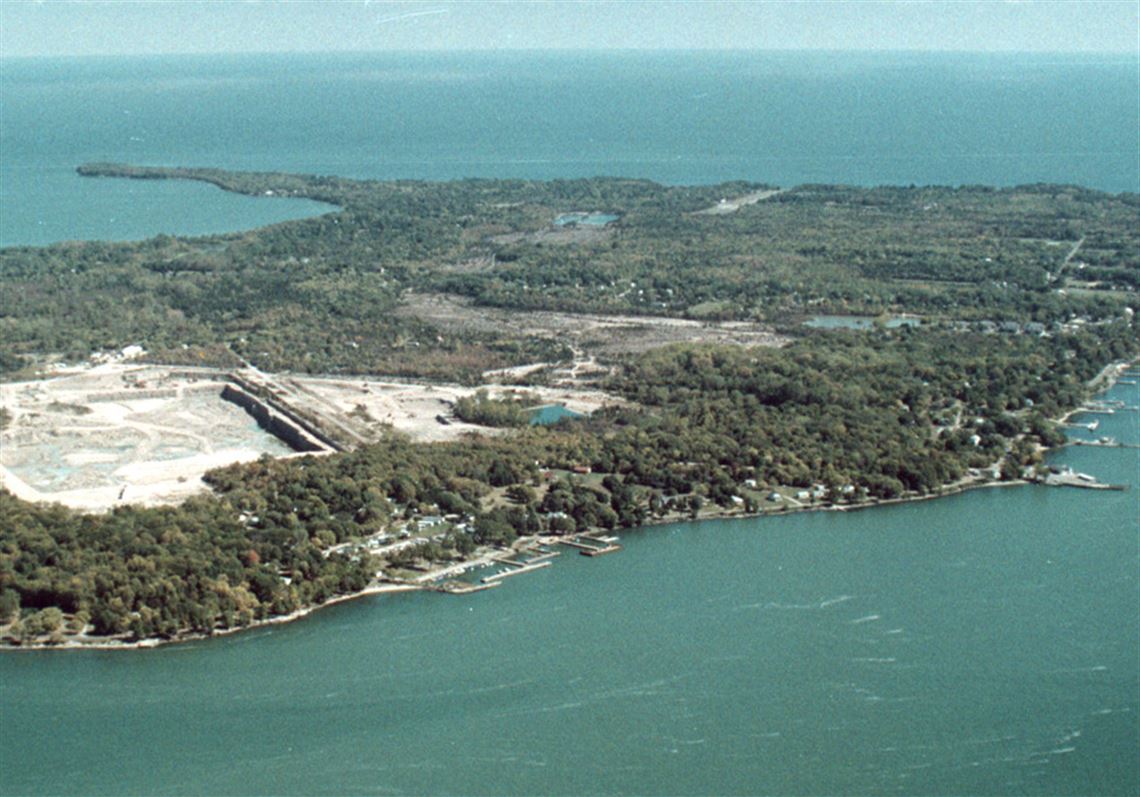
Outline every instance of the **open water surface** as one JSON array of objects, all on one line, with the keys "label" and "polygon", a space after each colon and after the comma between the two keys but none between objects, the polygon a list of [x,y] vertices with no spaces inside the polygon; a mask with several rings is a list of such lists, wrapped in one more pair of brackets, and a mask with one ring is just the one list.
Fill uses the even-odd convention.
[{"label": "open water surface", "polygon": [[[764,793],[1133,794],[1140,792],[1140,461],[1135,450],[1080,448],[1055,458],[1130,490],[1110,493],[1020,486],[870,511],[665,526],[623,534],[624,552],[594,560],[567,553],[552,566],[467,598],[413,593],[332,606],[299,623],[147,652],[14,652],[0,656],[0,790],[10,794]],[[1112,191],[1138,189],[1136,60],[1064,56],[729,56],[358,56],[279,58],[4,61],[0,70],[0,240],[9,244],[237,229],[324,210],[293,201],[244,198],[195,184],[79,179],[73,166],[93,160],[415,178],[641,176],[668,182],[988,183],[1069,182]],[[1140,442],[1135,412],[1103,417],[1097,434]],[[1140,404],[1136,386],[1119,385],[1110,396]]]},{"label": "open water surface", "polygon": [[801,53],[512,53],[406,54],[18,59],[0,59],[0,245],[39,244],[71,239],[136,239],[160,233],[193,234],[238,230],[328,210],[315,202],[233,196],[205,184],[79,178],[74,167],[92,161],[437,180],[471,177],[546,179],[609,175],[647,178],[667,183],[707,183],[741,179],[789,186],[809,182],[859,184],[970,184],[1071,183],[1113,192],[1140,190],[1136,143],[1140,115],[1135,56]]}]

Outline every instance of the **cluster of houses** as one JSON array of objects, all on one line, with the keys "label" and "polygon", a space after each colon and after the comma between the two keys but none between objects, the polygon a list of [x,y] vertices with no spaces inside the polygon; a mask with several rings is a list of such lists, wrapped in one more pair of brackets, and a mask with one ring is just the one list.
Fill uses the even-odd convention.
[{"label": "cluster of houses", "polygon": [[[348,542],[326,549],[325,555],[335,552],[344,552],[350,550],[362,550],[375,553],[382,549],[393,550],[427,541],[440,542],[452,531],[467,532],[472,528],[473,516],[450,515],[426,515],[408,520],[386,532],[375,534],[360,542]],[[426,534],[434,530],[435,534]],[[412,535],[419,535],[413,540]]]},{"label": "cluster of houses", "polygon": [[[1059,334],[1072,334],[1085,328],[1112,322],[1117,319],[1097,321],[1082,316],[1073,318],[1065,322],[1055,321],[1048,324],[1037,322],[1027,322],[1023,324],[1015,321],[1005,321],[997,322],[989,320],[973,321],[955,321],[952,326],[958,331],[978,331],[984,334],[1002,334],[1044,336]],[[1131,322],[1134,316],[1133,308],[1127,307],[1123,311],[1123,320]]]},{"label": "cluster of houses", "polygon": [[1051,333],[1055,335],[1064,331],[1063,325],[1057,321],[1049,325],[1038,322],[1028,322],[1024,324],[1013,321],[996,322],[987,320],[973,322],[967,321],[954,321],[954,328],[960,331],[976,331],[986,334],[1003,334],[1044,336]]}]

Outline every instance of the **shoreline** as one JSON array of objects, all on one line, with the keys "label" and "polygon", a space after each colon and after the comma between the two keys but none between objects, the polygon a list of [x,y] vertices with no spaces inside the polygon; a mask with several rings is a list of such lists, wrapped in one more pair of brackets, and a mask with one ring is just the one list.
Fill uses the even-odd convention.
[{"label": "shoreline", "polygon": [[[462,562],[451,562],[436,570],[431,570],[411,582],[384,582],[371,585],[357,592],[334,596],[324,602],[234,628],[219,629],[210,633],[194,632],[169,639],[151,638],[134,641],[115,639],[103,641],[82,641],[72,638],[56,644],[41,642],[25,644],[0,643],[1,651],[143,650],[225,636],[263,627],[294,622],[326,607],[374,595],[418,591],[439,591],[432,586],[453,573],[494,565],[495,558],[531,544],[559,544],[558,535],[540,534],[520,537],[507,549],[481,549],[478,556]],[[1035,483],[1025,479],[1002,481],[973,477],[946,485],[931,493],[905,495],[893,498],[847,504],[784,506],[781,510],[751,512],[724,510],[693,518],[685,515],[647,519],[639,525],[622,531],[632,531],[665,525],[702,522],[708,520],[742,520],[786,516],[806,512],[851,512],[949,497],[980,489],[1023,486]],[[1110,363],[1086,384],[1089,390],[1099,392],[1111,389],[1124,374],[1140,364],[1138,359]],[[1066,412],[1055,423],[1064,423],[1072,416],[1083,411],[1083,405]],[[592,529],[583,533],[614,533],[618,530]],[[1066,444],[1044,449],[1044,453],[1063,449]]]},{"label": "shoreline", "polygon": [[210,633],[192,632],[167,639],[152,637],[140,640],[129,640],[112,637],[90,642],[71,638],[57,644],[39,642],[26,644],[0,643],[0,651],[66,651],[89,650],[135,650],[150,649],[226,636],[263,627],[294,622],[326,607],[373,595],[420,590],[424,588],[408,584],[383,583],[370,586],[358,592],[335,596],[322,603],[298,609],[291,613],[258,620],[246,625],[216,630]]},{"label": "shoreline", "polygon": [[[298,621],[326,607],[375,595],[421,591],[438,592],[433,586],[440,579],[454,573],[494,565],[494,556],[501,556],[514,550],[514,546],[533,544],[560,544],[561,537],[547,534],[518,537],[511,549],[493,549],[481,556],[464,562],[450,563],[439,570],[426,573],[414,582],[387,582],[369,586],[358,592],[339,595],[319,604],[299,609],[286,615],[279,615],[234,628],[219,629],[211,633],[195,632],[168,639],[150,638],[134,641],[129,640],[83,641],[72,638],[57,644],[42,642],[24,644],[0,643],[0,652],[9,651],[144,650],[211,639],[274,625]],[[846,512],[872,509],[948,497],[984,488],[1022,486],[1032,483],[1025,480],[1006,481],[980,481],[956,486],[937,493],[907,496],[849,505],[838,505],[789,507],[785,510],[751,513],[724,511],[697,518],[683,516],[648,519],[638,526],[620,530],[629,532],[666,525],[728,520],[753,520],[766,517],[778,517],[809,512]],[[593,529],[585,533],[617,533],[618,530]]]}]

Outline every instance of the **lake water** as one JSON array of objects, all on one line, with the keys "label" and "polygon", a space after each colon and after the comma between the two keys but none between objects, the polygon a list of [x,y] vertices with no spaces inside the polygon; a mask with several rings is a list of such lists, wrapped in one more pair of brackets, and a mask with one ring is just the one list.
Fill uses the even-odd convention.
[{"label": "lake water", "polygon": [[313,203],[231,196],[207,185],[79,178],[73,169],[86,160],[285,171],[361,177],[441,180],[466,177],[565,178],[616,175],[680,184],[744,179],[788,186],[808,182],[861,184],[1073,183],[1114,192],[1140,190],[1140,167],[1135,156],[1140,107],[1136,87],[1136,59],[1118,55],[945,55],[824,53],[588,54],[437,54],[5,59],[0,70],[0,246],[81,238],[133,239],[163,232],[190,234],[240,229],[322,211]]},{"label": "lake water", "polygon": [[583,417],[582,413],[576,412],[567,408],[563,405],[557,404],[552,404],[537,408],[531,412],[529,421],[530,425],[539,425],[548,426],[556,424],[567,419],[575,419]]},{"label": "lake water", "polygon": [[[876,510],[665,526],[623,534],[624,552],[595,560],[566,553],[554,565],[474,596],[402,594],[337,605],[297,624],[142,652],[10,653],[0,658],[0,792],[13,794],[676,793],[1136,794],[1140,790],[1139,463],[1136,450],[1079,448],[1054,459],[1131,489],[1123,493],[1016,487]],[[1135,61],[1032,56],[505,56],[471,55],[3,62],[0,149],[3,240],[9,243],[182,232],[249,226],[270,200],[241,198],[240,209],[210,186],[78,179],[71,171],[78,162],[98,159],[393,177],[633,175],[680,183],[742,178],[774,182],[963,183],[1073,182],[1113,191],[1137,189]],[[1097,434],[1140,442],[1136,412],[1104,416]],[[126,220],[106,221],[111,194],[128,188]],[[1140,404],[1136,386],[1119,385],[1109,396]]]}]

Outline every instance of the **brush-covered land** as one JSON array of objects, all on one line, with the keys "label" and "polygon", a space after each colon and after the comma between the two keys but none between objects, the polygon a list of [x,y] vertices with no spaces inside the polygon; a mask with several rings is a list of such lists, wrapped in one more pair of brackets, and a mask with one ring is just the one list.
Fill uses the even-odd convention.
[{"label": "brush-covered land", "polygon": [[[170,508],[121,507],[101,516],[27,503],[0,491],[0,616],[13,640],[63,639],[68,630],[144,639],[238,627],[361,590],[380,575],[392,579],[527,535],[635,526],[655,518],[780,510],[784,506],[857,505],[933,494],[968,482],[1023,478],[1062,437],[1053,420],[1086,399],[1087,382],[1110,362],[1136,357],[1140,345],[1132,319],[1140,280],[1140,198],[1066,186],[857,188],[814,185],[779,191],[751,183],[671,188],[637,180],[390,182],[104,165],[82,167],[89,176],[200,179],[235,192],[309,197],[338,206],[327,215],[232,235],[7,249],[0,253],[0,364],[9,379],[26,378],[52,362],[85,360],[94,352],[141,345],[154,362],[324,374],[382,374],[471,385],[459,412],[499,431],[447,443],[419,444],[394,432],[345,453],[234,465],[208,474],[213,493]],[[525,424],[522,404],[474,392],[495,373],[523,366],[521,379],[542,385],[563,377],[609,393],[615,403],[585,418],[545,427]],[[376,554],[350,543],[418,527],[419,518],[447,518],[418,544]],[[663,333],[623,346],[606,337],[605,318]],[[821,315],[872,318],[867,329],[812,329],[802,322]],[[600,318],[601,332],[568,336],[553,316]]]}]

